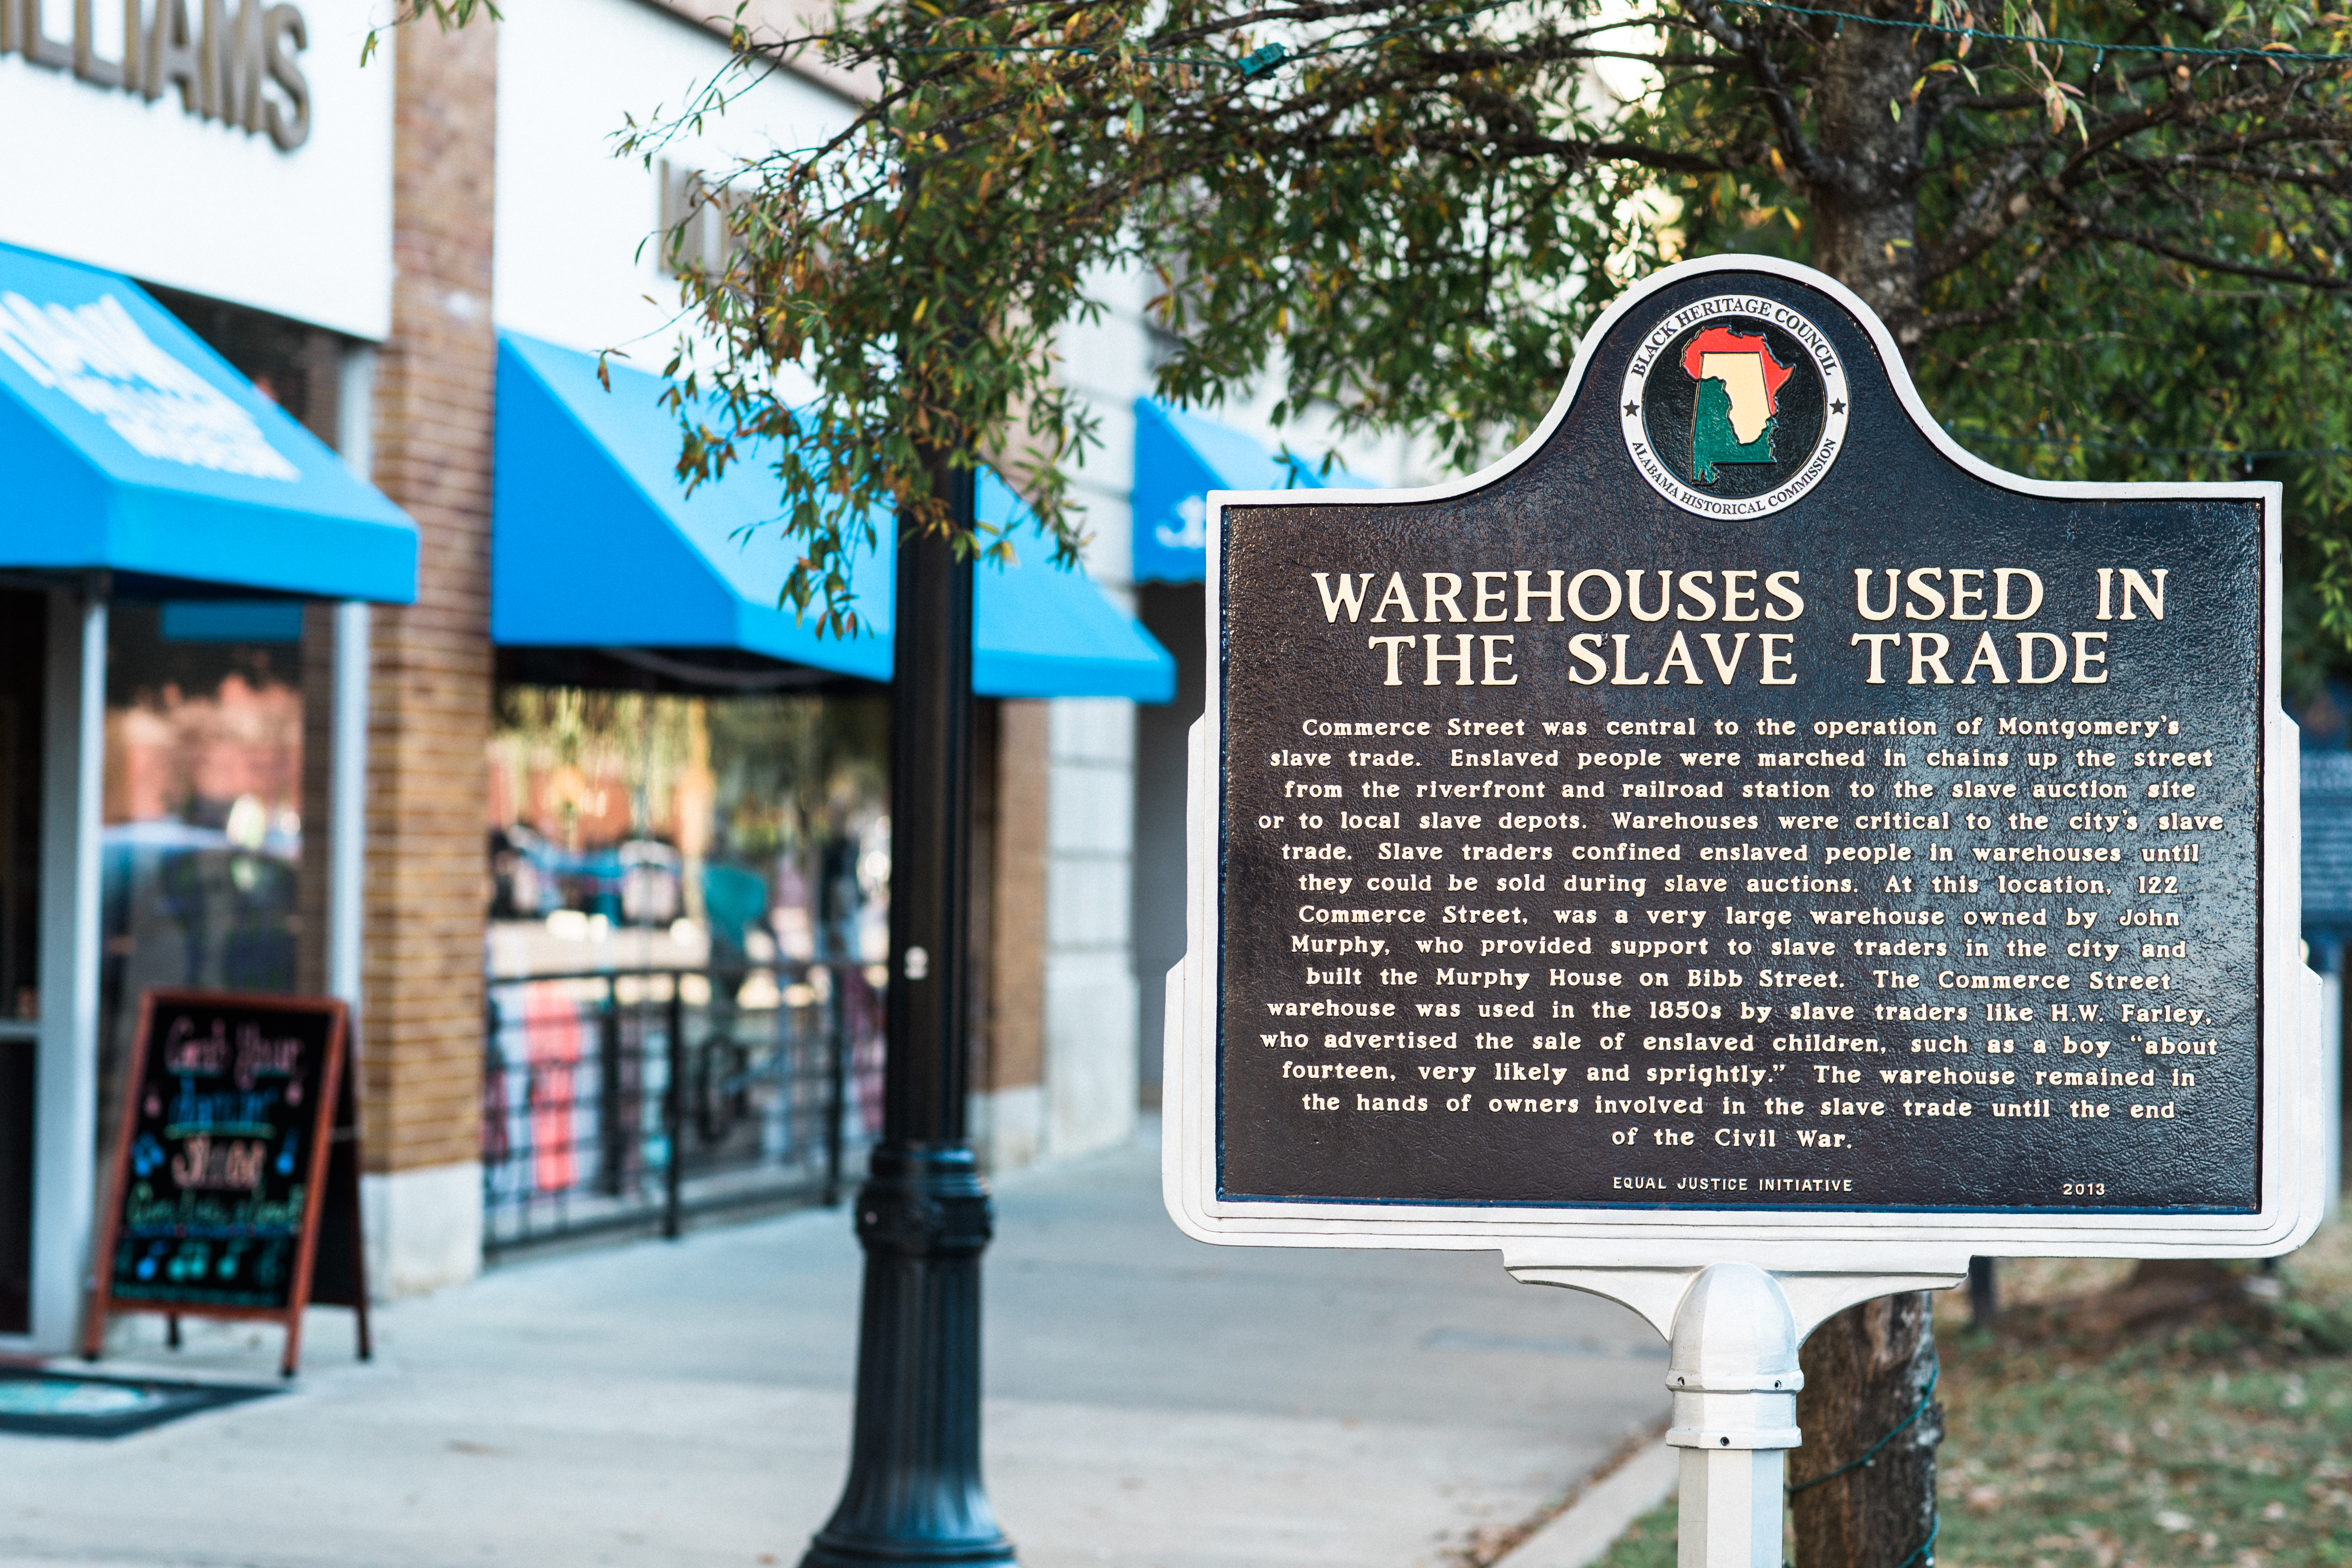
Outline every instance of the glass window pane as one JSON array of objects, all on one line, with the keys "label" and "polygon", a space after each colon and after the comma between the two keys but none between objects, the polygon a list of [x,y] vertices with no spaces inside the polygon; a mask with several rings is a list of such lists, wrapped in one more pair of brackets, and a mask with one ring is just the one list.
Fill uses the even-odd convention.
[{"label": "glass window pane", "polygon": [[490,973],[499,975],[547,974],[604,967],[731,966],[785,959],[878,963],[887,956],[888,857],[886,702],[881,699],[763,695],[705,699],[509,683],[501,688],[489,758]]},{"label": "glass window pane", "polygon": [[218,634],[249,635],[259,622],[210,615],[175,616],[171,606],[117,602],[110,612],[101,847],[100,1135],[102,1151],[110,1145],[142,992],[152,987],[194,987],[284,993],[298,988],[303,718],[300,642],[215,640]]}]

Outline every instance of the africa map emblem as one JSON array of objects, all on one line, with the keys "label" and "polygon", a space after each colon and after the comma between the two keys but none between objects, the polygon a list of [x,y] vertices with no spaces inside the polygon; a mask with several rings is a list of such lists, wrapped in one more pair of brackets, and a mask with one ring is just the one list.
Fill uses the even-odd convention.
[{"label": "africa map emblem", "polygon": [[1715,484],[1719,463],[1771,463],[1778,392],[1794,372],[1774,358],[1762,335],[1746,335],[1717,325],[1702,331],[1693,339],[1681,358],[1685,370],[1699,383],[1694,416],[1690,466],[1695,482]]},{"label": "africa map emblem", "polygon": [[1828,335],[1795,308],[1767,298],[1727,295],[1701,300],[1668,314],[1644,333],[1626,371],[1620,402],[1626,446],[1646,482],[1675,505],[1700,515],[1741,518],[1767,516],[1791,504],[1820,481],[1843,448],[1850,400],[1843,364]]}]

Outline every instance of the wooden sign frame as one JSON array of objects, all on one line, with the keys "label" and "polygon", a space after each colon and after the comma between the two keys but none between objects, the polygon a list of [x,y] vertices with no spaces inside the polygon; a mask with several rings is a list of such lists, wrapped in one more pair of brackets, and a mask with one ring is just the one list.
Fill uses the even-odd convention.
[{"label": "wooden sign frame", "polygon": [[[1511,1269],[1675,1270],[1733,1262],[1798,1275],[1957,1275],[1971,1256],[2257,1257],[2288,1251],[2309,1237],[2323,1213],[2317,979],[2300,963],[2298,735],[2279,705],[2281,488],[2273,482],[2120,485],[2034,480],[1996,469],[1952,442],[1920,402],[1891,335],[1861,299],[1823,275],[1793,263],[1741,255],[1684,263],[1652,277],[1603,313],[1580,346],[1565,387],[1544,421],[1520,447],[1480,474],[1423,489],[1213,492],[1209,499],[1206,640],[1210,693],[1189,752],[1188,957],[1168,975],[1163,1192],[1171,1218],[1195,1239],[1227,1245],[1499,1249]],[[1945,463],[1991,505],[2195,500],[2253,511],[2259,534],[2245,546],[2260,565],[2260,705],[2250,745],[2259,784],[2258,883],[2245,897],[2262,935],[2254,976],[2259,1037],[2259,1200],[2242,1211],[1893,1206],[1709,1207],[1701,1203],[1612,1204],[1227,1193],[1227,977],[1234,865],[1227,836],[1245,831],[1229,814],[1229,725],[1253,719],[1227,714],[1227,663],[1240,623],[1229,624],[1229,571],[1369,567],[1386,563],[1350,555],[1350,515],[1373,527],[1384,509],[1424,530],[1433,503],[1476,503],[1501,495],[1527,519],[1580,514],[1570,491],[1528,493],[1571,416],[1592,444],[1572,448],[1591,485],[1623,483],[1629,512],[1675,495],[1626,455],[1641,396],[1631,371],[1622,393],[1615,378],[1667,325],[1668,311],[1720,309],[1733,297],[1791,305],[1835,326],[1844,359],[1833,368],[1837,440],[1847,443],[1845,399],[1870,392],[1879,428],[1854,437],[1916,443],[1920,463]],[[1313,680],[1312,663],[1339,658],[1337,633],[1352,633],[1348,658],[1363,662],[1366,629],[1315,610],[1281,624],[1289,680]],[[1757,538],[1808,526],[1819,514],[1802,501],[1834,454],[1742,515]],[[1317,559],[1291,561],[1278,540],[1312,538]],[[1227,535],[1245,510],[1248,558]]]},{"label": "wooden sign frame", "polygon": [[[360,1154],[356,1073],[348,1070],[351,1032],[348,1005],[339,998],[157,987],[142,992],[121,1117],[113,1172],[96,1236],[83,1352],[86,1360],[99,1360],[110,1315],[124,1312],[157,1314],[169,1320],[170,1343],[177,1349],[181,1317],[280,1322],[286,1332],[279,1373],[291,1378],[299,1366],[304,1313],[311,1303],[350,1306],[355,1310],[359,1360],[373,1355],[359,1191]],[[240,1014],[298,1013],[328,1018],[325,1049],[309,1122],[303,1214],[284,1307],[253,1307],[121,1299],[112,1291],[113,1256],[131,1177],[130,1164],[139,1118],[139,1097],[148,1067],[154,1016],[159,1005],[211,1007]],[[332,1223],[339,1256],[327,1290],[314,1294],[323,1224]]]}]

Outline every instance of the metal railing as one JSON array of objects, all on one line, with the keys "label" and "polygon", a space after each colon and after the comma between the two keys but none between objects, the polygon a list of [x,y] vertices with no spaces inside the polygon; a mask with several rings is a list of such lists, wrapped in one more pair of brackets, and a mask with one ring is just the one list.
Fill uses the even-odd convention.
[{"label": "metal railing", "polygon": [[675,1237],[691,1216],[722,1209],[837,1203],[846,1160],[869,1146],[879,1128],[884,1000],[859,965],[781,963],[734,968],[593,971],[489,979],[482,1094],[486,1254],[603,1232],[642,1230]]}]

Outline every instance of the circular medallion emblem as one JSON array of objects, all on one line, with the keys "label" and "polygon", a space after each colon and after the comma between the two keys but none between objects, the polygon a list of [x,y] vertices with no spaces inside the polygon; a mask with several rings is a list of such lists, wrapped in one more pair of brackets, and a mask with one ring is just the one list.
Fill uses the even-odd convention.
[{"label": "circular medallion emblem", "polygon": [[1725,293],[1695,302],[1657,321],[1639,344],[1623,378],[1618,409],[1626,446],[1645,482],[1676,506],[1697,515],[1734,519],[1764,517],[1790,506],[1821,481],[1843,449],[1850,402],[1845,373],[1829,336],[1794,307],[1759,296]]}]

